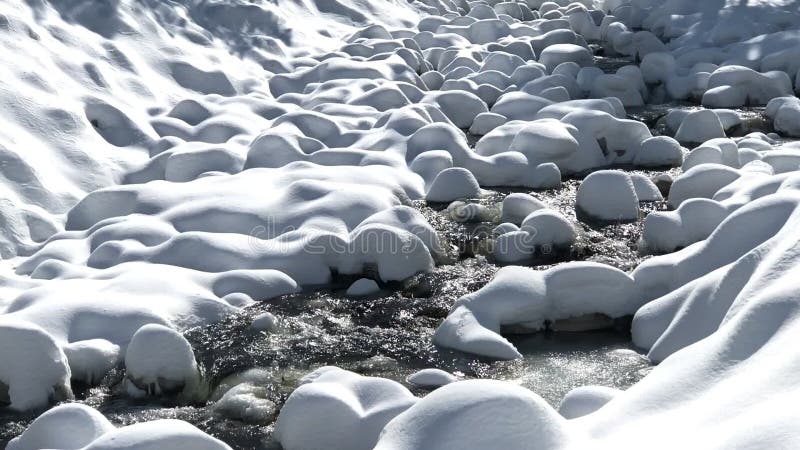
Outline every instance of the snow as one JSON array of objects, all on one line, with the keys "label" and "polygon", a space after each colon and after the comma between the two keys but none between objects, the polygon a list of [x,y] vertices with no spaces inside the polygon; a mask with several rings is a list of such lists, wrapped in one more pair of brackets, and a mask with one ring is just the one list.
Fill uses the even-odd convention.
[{"label": "snow", "polygon": [[504,198],[502,204],[502,214],[501,221],[508,222],[518,225],[520,225],[529,214],[540,209],[546,208],[545,204],[531,195],[522,193],[512,193]]},{"label": "snow", "polygon": [[178,450],[230,450],[229,446],[218,440],[209,436],[193,426],[183,421],[171,419],[164,419],[125,426],[102,435],[81,450],[126,450],[130,449],[145,450],[155,450],[167,448]]},{"label": "snow", "polygon": [[192,391],[197,389],[200,382],[200,375],[191,346],[181,334],[165,326],[157,324],[147,324],[135,332],[127,348],[124,359],[127,379],[130,383],[129,390],[136,392],[142,391],[150,395],[159,395],[171,393],[183,393],[188,396],[192,395]]},{"label": "snow", "polygon": [[576,210],[595,220],[610,221],[631,221],[639,217],[639,201],[635,187],[630,175],[621,171],[603,170],[594,172],[585,178],[579,187],[576,199]]},{"label": "snow", "polygon": [[775,130],[789,136],[800,137],[800,100],[796,97],[779,97],[771,99],[767,106],[764,114],[773,121],[773,126]]},{"label": "snow", "polygon": [[[449,448],[640,448],[656,444],[671,448],[795,448],[797,419],[792,413],[795,387],[796,241],[800,148],[785,138],[800,135],[800,55],[797,4],[785,0],[654,1],[650,0],[554,1],[319,1],[31,2],[12,0],[0,4],[0,101],[0,359],[0,396],[14,411],[38,411],[72,397],[71,381],[97,385],[113,368],[124,370],[130,393],[180,391],[191,401],[205,401],[192,349],[181,333],[222,320],[253,303],[313,287],[329,287],[339,274],[354,282],[346,295],[368,295],[447,262],[445,245],[418,206],[427,201],[449,204],[441,219],[492,227],[495,261],[506,264],[565,249],[580,237],[574,222],[525,193],[506,196],[500,213],[487,189],[560,189],[562,177],[583,176],[575,205],[579,218],[603,222],[637,221],[640,202],[667,199],[672,210],[650,212],[644,220],[641,252],[655,253],[630,274],[588,261],[559,264],[542,271],[507,266],[484,289],[464,294],[434,335],[437,345],[504,360],[521,356],[500,331],[583,330],[635,313],[632,338],[659,367],[625,393],[584,386],[568,394],[560,408],[568,423],[534,394],[511,384],[487,381],[456,382],[433,369],[410,376],[450,383],[418,401],[400,384],[328,368],[319,370],[288,398],[275,431],[285,448],[404,449]],[[229,447],[181,421],[159,420],[116,429],[86,405],[64,404],[45,412],[9,448],[164,448],[221,449]],[[222,392],[208,409],[225,418],[263,424],[278,413],[265,384],[249,380]],[[675,137],[657,136],[643,122],[626,118],[636,107],[653,104],[678,105],[653,127]],[[635,62],[611,71],[594,59],[593,50]],[[655,179],[610,168],[681,168]],[[274,332],[277,319],[268,312],[252,319],[251,330]],[[766,106],[763,126],[752,112],[723,109]]]},{"label": "snow", "polygon": [[407,377],[406,381],[411,384],[419,387],[428,388],[436,388],[458,381],[457,377],[441,369],[429,368],[427,369],[423,369],[412,374]]},{"label": "snow", "polygon": [[249,422],[258,423],[266,421],[273,417],[277,410],[276,404],[267,398],[268,392],[266,388],[248,383],[241,383],[229,389],[213,404],[212,408],[215,413],[220,414],[228,418]]},{"label": "snow", "polygon": [[70,343],[64,346],[63,350],[67,358],[71,373],[72,379],[79,380],[90,385],[92,385],[101,379],[122,360],[122,354],[119,346],[104,339],[92,339],[88,340],[80,341]]},{"label": "snow", "polygon": [[347,288],[346,295],[357,297],[372,295],[380,291],[380,288],[374,280],[363,278],[357,280]]},{"label": "snow", "polygon": [[11,408],[15,410],[25,410],[45,407],[51,400],[60,401],[73,397],[69,382],[71,374],[66,355],[50,335],[43,329],[31,323],[4,317],[0,321],[0,360],[8,362],[0,367],[0,382],[8,389],[7,394]]},{"label": "snow", "polygon": [[541,397],[526,389],[512,383],[490,380],[468,380],[449,384],[432,392],[389,423],[380,435],[375,450],[408,450],[434,447],[441,450],[499,448],[514,450],[531,448],[532,443],[542,448],[555,449],[567,448],[571,438],[565,421]]},{"label": "snow", "polygon": [[451,202],[460,199],[481,197],[481,189],[477,181],[470,171],[459,167],[454,167],[445,169],[438,173],[432,182],[430,187],[425,196],[426,200],[432,202]]},{"label": "snow", "polygon": [[405,387],[391,380],[363,376],[335,367],[323,367],[303,377],[299,386],[289,397],[282,409],[275,425],[274,436],[285,450],[312,450],[328,448],[367,450],[373,448],[383,427],[393,418],[413,405],[417,400]]},{"label": "snow", "polygon": [[570,391],[566,394],[559,405],[558,411],[565,419],[573,419],[593,413],[620,394],[621,390],[602,386],[581,386]]},{"label": "snow", "polygon": [[517,266],[511,266],[500,269],[489,284],[477,291],[460,298],[454,305],[450,313],[434,334],[434,343],[441,346],[497,359],[514,359],[522,357],[513,345],[499,334],[502,326],[511,326],[531,332],[545,328],[546,322],[598,313],[611,317],[618,317],[635,312],[641,304],[633,278],[619,270],[599,263],[581,262],[572,262],[558,265],[551,269],[539,271]]},{"label": "snow", "polygon": [[726,137],[723,125],[718,115],[712,110],[702,109],[688,113],[681,121],[676,133],[675,139],[682,143],[697,144],[716,138],[722,138]]},{"label": "snow", "polygon": [[24,433],[10,442],[6,450],[34,450],[52,448],[71,450],[81,449],[102,435],[115,429],[113,425],[99,412],[95,409],[79,403],[72,403],[58,406],[45,412],[34,420]]}]

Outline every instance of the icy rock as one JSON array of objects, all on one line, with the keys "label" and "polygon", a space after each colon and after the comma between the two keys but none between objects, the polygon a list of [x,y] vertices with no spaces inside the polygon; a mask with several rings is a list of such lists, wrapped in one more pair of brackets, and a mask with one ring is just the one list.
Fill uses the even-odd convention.
[{"label": "icy rock", "polygon": [[764,114],[768,117],[773,120],[773,128],[777,131],[789,136],[800,137],[800,100],[796,97],[780,97],[773,99],[768,103]]},{"label": "icy rock", "polygon": [[249,328],[256,331],[273,332],[277,329],[279,323],[279,319],[273,314],[269,312],[265,312],[253,318]]},{"label": "icy rock", "polygon": [[578,188],[576,200],[576,210],[581,213],[597,220],[608,221],[626,221],[637,220],[639,213],[639,200],[636,194],[636,190],[630,176],[626,172],[611,170],[603,170],[594,172],[585,178]]},{"label": "icy rock", "polygon": [[533,331],[544,329],[546,322],[597,313],[614,318],[635,312],[641,304],[637,288],[629,275],[615,268],[601,264],[586,262],[573,262],[559,265],[544,271],[535,271],[527,268],[511,266],[500,269],[491,282],[482,288],[459,299],[444,322],[438,327],[434,335],[434,341],[437,345],[483,356],[500,359],[514,359],[522,357],[513,345],[499,334],[502,326],[512,326]]},{"label": "icy rock", "polygon": [[581,386],[570,391],[566,394],[559,405],[558,411],[565,419],[573,419],[593,413],[602,407],[623,391],[617,389],[601,386]]},{"label": "icy rock", "polygon": [[349,296],[359,297],[362,296],[368,296],[376,293],[380,291],[380,288],[374,280],[362,278],[353,283],[347,290],[346,293]]},{"label": "icy rock", "polygon": [[416,404],[390,422],[383,431],[374,450],[420,450],[432,448],[474,450],[493,448],[509,450],[530,449],[533,442],[537,448],[565,449],[572,439],[564,418],[558,415],[542,398],[530,391],[513,383],[491,380],[469,380],[449,384],[430,393]]},{"label": "icy rock", "polygon": [[225,392],[220,399],[213,403],[212,408],[214,412],[234,420],[241,420],[250,423],[260,423],[265,422],[274,417],[278,409],[276,404],[267,398],[268,392],[267,388],[253,385],[249,383],[242,383],[233,387]]},{"label": "icy rock", "polygon": [[469,170],[459,167],[453,167],[441,171],[434,179],[426,195],[426,200],[432,202],[450,202],[459,199],[480,197],[482,192],[478,182]]},{"label": "icy rock", "polygon": [[542,209],[547,207],[544,203],[529,194],[519,193],[512,193],[504,198],[502,204],[502,214],[501,221],[508,222],[518,225],[531,213],[537,210]]},{"label": "icy rock", "polygon": [[540,53],[539,62],[545,65],[548,71],[551,72],[560,64],[566,62],[573,62],[582,67],[590,66],[594,65],[593,57],[590,51],[584,47],[572,44],[555,44],[547,47]]},{"label": "icy rock", "polygon": [[676,140],[682,143],[691,143],[698,144],[716,138],[722,138],[726,137],[725,131],[718,115],[713,110],[701,109],[703,110],[694,111],[688,114],[682,121],[675,136]]},{"label": "icy rock", "polygon": [[63,350],[68,360],[71,372],[72,379],[79,380],[90,385],[92,385],[101,379],[122,360],[122,354],[119,346],[104,339],[93,339],[70,343],[64,346]]},{"label": "icy rock", "polygon": [[291,394],[281,410],[275,425],[274,436],[285,450],[314,450],[331,449],[368,450],[373,448],[381,431],[388,422],[418,401],[405,387],[391,380],[363,376],[334,367],[323,367],[309,374],[302,379],[298,388]]},{"label": "icy rock", "polygon": [[423,369],[412,374],[407,377],[406,381],[411,384],[419,387],[428,388],[436,388],[458,381],[457,377],[443,370],[434,368],[429,368],[427,369]]},{"label": "icy rock", "polygon": [[80,403],[70,403],[57,406],[47,411],[35,419],[22,434],[9,442],[6,450],[29,450],[52,449],[77,450],[83,448],[102,435],[116,429],[99,411]]},{"label": "icy rock", "polygon": [[458,223],[469,223],[491,221],[495,218],[496,212],[492,209],[484,205],[475,203],[468,203],[461,201],[453,201],[447,208],[448,216],[454,221]]},{"label": "icy rock", "polygon": [[667,136],[656,136],[642,141],[641,146],[634,159],[634,165],[642,167],[675,167],[680,166],[683,161],[683,150],[678,141]]},{"label": "icy rock", "polygon": [[72,398],[70,383],[71,373],[66,356],[52,336],[37,326],[23,321],[3,317],[0,321],[0,360],[5,361],[0,367],[0,387],[6,386],[8,391],[0,394],[6,394],[12,410],[24,411],[47,406],[51,402],[58,402]]},{"label": "icy rock", "polygon": [[126,377],[132,385],[130,389],[137,395],[147,394],[156,396],[179,393],[191,397],[200,384],[200,375],[191,346],[185,338],[178,332],[165,326],[156,324],[149,324],[140,328],[132,337],[125,354]]}]

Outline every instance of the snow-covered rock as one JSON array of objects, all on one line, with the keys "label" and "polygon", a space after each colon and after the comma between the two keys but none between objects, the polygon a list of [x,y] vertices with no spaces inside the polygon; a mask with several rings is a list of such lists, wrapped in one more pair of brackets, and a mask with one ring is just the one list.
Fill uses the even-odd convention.
[{"label": "snow-covered rock", "polygon": [[637,219],[639,214],[639,201],[634,184],[629,175],[622,171],[605,170],[594,172],[585,178],[579,187],[576,199],[576,210],[596,220],[609,221],[629,221]]},{"label": "snow-covered rock", "polygon": [[543,271],[535,271],[527,268],[512,266],[500,269],[491,282],[481,289],[459,299],[453,307],[450,314],[435,332],[434,341],[437,345],[498,359],[515,359],[521,356],[514,346],[499,334],[502,326],[513,326],[518,329],[532,331],[543,329],[548,321],[578,317],[588,314],[600,313],[610,317],[618,317],[635,312],[641,304],[633,279],[622,271],[602,264],[583,262],[571,262]]},{"label": "snow-covered rock", "polygon": [[175,330],[159,324],[150,324],[142,327],[134,334],[126,350],[125,357],[126,377],[131,385],[129,389],[137,395],[158,395],[180,393],[190,398],[200,386],[200,373],[191,346],[185,338]]},{"label": "snow-covered rock", "polygon": [[363,278],[360,279],[355,281],[352,285],[347,288],[346,294],[349,296],[355,296],[355,297],[372,295],[381,290],[374,280]]},{"label": "snow-covered rock", "polygon": [[713,110],[701,109],[690,113],[685,116],[676,132],[675,139],[682,143],[690,143],[698,144],[716,138],[722,138],[726,137],[724,129],[719,117]]},{"label": "snow-covered rock", "polygon": [[657,136],[642,141],[641,147],[636,154],[633,162],[635,166],[646,167],[673,167],[680,166],[683,161],[684,153],[678,141],[667,136]]},{"label": "snow-covered rock", "polygon": [[50,403],[66,400],[72,397],[70,382],[71,373],[67,357],[51,335],[36,325],[22,321],[1,317],[0,322],[0,360],[5,361],[0,367],[0,386],[7,388],[7,398],[11,409],[21,411],[45,407]]},{"label": "snow-covered rock", "polygon": [[427,192],[425,197],[427,201],[436,202],[451,202],[460,199],[476,198],[481,196],[481,189],[478,182],[470,171],[460,167],[455,167],[446,169],[437,174]]},{"label": "snow-covered rock", "polygon": [[345,449],[358,450],[368,450],[373,448],[383,427],[396,416],[411,407],[417,400],[405,387],[391,380],[363,376],[334,367],[323,367],[305,376],[298,387],[290,396],[281,410],[275,426],[274,436],[285,450]]},{"label": "snow-covered rock", "polygon": [[406,381],[411,384],[419,387],[428,388],[436,388],[458,381],[457,377],[441,369],[429,368],[427,369],[423,369],[412,374],[407,377]]},{"label": "snow-covered rock", "polygon": [[508,222],[518,225],[520,225],[529,214],[537,210],[542,209],[547,207],[544,203],[529,194],[519,193],[512,193],[504,198],[502,204],[502,214],[501,221]]},{"label": "snow-covered rock", "polygon": [[796,137],[800,136],[800,100],[796,97],[778,97],[769,101],[764,114],[772,120],[774,129],[779,132],[787,135]]},{"label": "snow-covered rock", "polygon": [[69,450],[77,450],[83,448],[105,433],[110,432],[116,428],[99,412],[95,409],[80,403],[69,403],[52,408],[35,419],[21,435],[13,439],[7,446],[7,450],[35,450],[53,448]]},{"label": "snow-covered rock", "polygon": [[514,450],[529,449],[534,442],[537,447],[552,449],[566,449],[572,440],[565,420],[560,416],[540,397],[527,389],[511,383],[491,380],[469,380],[449,384],[432,392],[389,423],[380,435],[375,450],[420,450],[433,447],[472,450],[499,448]]},{"label": "snow-covered rock", "polygon": [[566,394],[559,405],[558,411],[565,419],[575,419],[595,412],[622,392],[620,390],[603,386],[581,386],[570,391]]},{"label": "snow-covered rock", "polygon": [[72,379],[79,380],[91,385],[98,381],[122,360],[122,353],[119,346],[104,339],[93,339],[70,343],[64,346],[63,350],[68,360],[70,368]]}]

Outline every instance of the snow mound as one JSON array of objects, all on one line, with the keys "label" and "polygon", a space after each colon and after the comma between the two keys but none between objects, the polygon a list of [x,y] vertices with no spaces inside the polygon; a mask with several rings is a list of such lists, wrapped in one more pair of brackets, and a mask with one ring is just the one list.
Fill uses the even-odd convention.
[{"label": "snow mound", "polygon": [[548,207],[542,202],[531,195],[522,193],[512,193],[504,198],[502,204],[502,214],[501,221],[508,222],[518,225],[531,213],[537,210]]},{"label": "snow mound", "polygon": [[69,381],[71,374],[67,358],[59,346],[48,333],[36,325],[19,320],[3,317],[0,321],[0,359],[9,363],[0,366],[0,386],[12,409],[21,411],[45,407],[50,403],[66,400],[73,396]]},{"label": "snow mound", "polygon": [[148,422],[138,423],[113,430],[102,435],[80,450],[159,450],[168,448],[175,450],[230,450],[229,446],[218,440],[204,433],[188,423],[178,420],[165,419]]},{"label": "snow mound", "polygon": [[149,324],[140,328],[133,336],[126,350],[125,356],[126,378],[132,384],[128,389],[137,393],[141,391],[149,395],[158,395],[180,393],[189,396],[200,386],[200,375],[191,346],[181,334],[174,330],[160,324]]},{"label": "snow mound", "polygon": [[274,417],[277,412],[277,405],[267,398],[269,392],[267,388],[247,383],[242,383],[233,387],[225,392],[220,399],[213,404],[212,408],[215,413],[220,414],[228,418],[253,423],[259,423],[264,422]]},{"label": "snow mound", "polygon": [[573,262],[559,265],[551,269],[539,271],[513,266],[501,268],[491,282],[481,289],[459,299],[454,305],[450,313],[434,334],[434,343],[441,346],[498,359],[515,359],[521,356],[512,344],[500,335],[501,328],[513,326],[515,330],[531,332],[544,329],[548,322],[599,313],[613,318],[631,314],[636,311],[641,304],[633,279],[622,271],[602,264],[583,262]]},{"label": "snow mound", "polygon": [[570,391],[566,394],[559,405],[558,411],[565,419],[574,419],[595,412],[622,392],[617,389],[601,386],[581,386]]},{"label": "snow mound", "polygon": [[408,376],[406,380],[409,383],[416,386],[426,388],[436,388],[458,381],[457,377],[447,372],[440,369],[428,368],[416,372]]},{"label": "snow mound", "polygon": [[775,130],[786,135],[796,137],[800,136],[800,100],[796,97],[779,97],[773,99],[768,103],[764,114],[773,121],[773,126]]},{"label": "snow mound", "polygon": [[578,188],[576,200],[576,211],[593,219],[605,221],[627,221],[636,220],[639,215],[639,199],[633,182],[629,174],[621,171],[604,170],[595,172],[585,178]]},{"label": "snow mound", "polygon": [[363,278],[356,281],[347,289],[346,294],[349,296],[356,296],[354,297],[366,296],[374,294],[380,291],[380,288],[375,281],[370,279]]},{"label": "snow mound", "polygon": [[300,385],[289,397],[281,410],[275,425],[274,436],[285,450],[311,450],[332,448],[358,450],[367,450],[373,448],[383,427],[396,416],[411,407],[417,400],[405,387],[391,380],[363,376],[334,367],[323,367],[307,375],[301,380]]},{"label": "snow mound", "polygon": [[57,448],[67,450],[80,450],[102,435],[116,429],[99,411],[88,406],[77,403],[70,403],[57,406],[37,417],[23,433],[8,444],[7,450],[35,450],[51,448]]},{"label": "snow mound", "polygon": [[122,360],[122,354],[119,346],[104,339],[91,339],[89,340],[79,341],[70,343],[64,346],[63,350],[68,360],[72,379],[76,379],[88,384],[92,385],[101,379]]},{"label": "snow mound", "polygon": [[432,392],[386,425],[374,450],[419,450],[431,448],[446,450],[454,449],[475,450],[490,448],[517,450],[536,448],[559,449],[566,448],[572,440],[564,419],[555,412],[541,397],[526,389],[511,383],[489,380],[470,380],[449,384]]}]

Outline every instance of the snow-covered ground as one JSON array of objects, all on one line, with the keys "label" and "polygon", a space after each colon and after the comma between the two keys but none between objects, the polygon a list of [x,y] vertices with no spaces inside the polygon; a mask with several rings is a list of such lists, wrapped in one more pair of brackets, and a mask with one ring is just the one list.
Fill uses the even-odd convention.
[{"label": "snow-covered ground", "polygon": [[[11,449],[201,449],[258,448],[358,450],[664,448],[741,449],[800,448],[797,336],[800,332],[800,162],[800,76],[800,4],[793,0],[169,0],[4,0],[0,5],[0,443]],[[537,333],[591,341],[599,330],[624,337],[601,355],[604,367],[587,365],[566,393],[525,381],[532,350],[519,337]],[[563,367],[544,382],[566,387]]]}]

